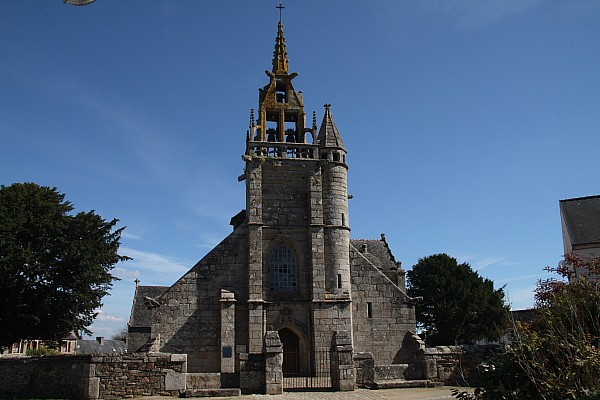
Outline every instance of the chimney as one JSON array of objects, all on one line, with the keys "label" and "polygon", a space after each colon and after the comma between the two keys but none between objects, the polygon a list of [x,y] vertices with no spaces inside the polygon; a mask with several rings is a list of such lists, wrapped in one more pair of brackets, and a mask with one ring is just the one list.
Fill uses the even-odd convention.
[{"label": "chimney", "polygon": [[101,345],[105,344],[104,343],[104,337],[96,337],[97,342]]}]

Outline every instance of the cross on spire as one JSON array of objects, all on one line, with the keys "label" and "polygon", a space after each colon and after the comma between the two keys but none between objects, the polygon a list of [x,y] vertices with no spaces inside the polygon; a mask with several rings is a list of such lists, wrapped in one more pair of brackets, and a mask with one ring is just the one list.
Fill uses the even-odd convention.
[{"label": "cross on spire", "polygon": [[278,9],[279,9],[280,17],[280,18],[279,22],[282,23],[282,12],[285,7],[285,6],[282,5],[281,0],[280,1],[280,2],[278,6],[275,7]]},{"label": "cross on spire", "polygon": [[273,67],[272,71],[277,74],[288,74],[288,58],[285,41],[283,25],[282,20],[282,10],[285,8],[280,1],[279,5],[275,8],[279,9],[280,15],[280,20],[278,24],[278,30],[273,60]]}]

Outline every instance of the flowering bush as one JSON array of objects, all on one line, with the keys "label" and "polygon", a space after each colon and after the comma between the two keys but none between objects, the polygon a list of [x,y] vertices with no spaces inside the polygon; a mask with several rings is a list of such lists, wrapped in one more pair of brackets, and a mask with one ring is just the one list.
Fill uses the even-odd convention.
[{"label": "flowering bush", "polygon": [[453,394],[458,398],[483,400],[500,399],[587,400],[600,399],[600,311],[600,257],[590,258],[570,254],[565,256],[565,262],[554,268],[547,267],[547,271],[557,273],[560,278],[540,281],[536,290],[536,302],[537,318],[530,324],[514,323],[515,340],[506,350],[485,364],[480,365],[477,376],[478,385],[473,394],[457,391]]}]

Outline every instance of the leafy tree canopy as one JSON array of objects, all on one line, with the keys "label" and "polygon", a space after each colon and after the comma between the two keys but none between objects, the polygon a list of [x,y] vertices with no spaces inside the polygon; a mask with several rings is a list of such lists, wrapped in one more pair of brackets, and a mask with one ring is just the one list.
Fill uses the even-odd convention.
[{"label": "leafy tree canopy", "polygon": [[88,331],[86,327],[92,323],[97,309],[102,305],[101,300],[108,292],[116,278],[110,272],[116,263],[129,258],[118,254],[121,234],[124,228],[115,229],[118,220],[106,221],[93,211],[73,214],[74,206],[55,188],[50,188],[31,183],[16,183],[10,186],[0,186],[0,289],[0,348],[20,339],[39,339],[58,340],[72,331]]},{"label": "leafy tree canopy", "polygon": [[423,334],[429,345],[449,345],[472,342],[482,338],[496,339],[505,328],[508,320],[508,308],[505,302],[505,296],[502,288],[495,290],[491,280],[483,278],[466,263],[458,264],[456,259],[445,254],[436,254],[419,260],[408,273],[408,295],[423,298],[416,306],[416,317],[419,327],[424,330]]}]

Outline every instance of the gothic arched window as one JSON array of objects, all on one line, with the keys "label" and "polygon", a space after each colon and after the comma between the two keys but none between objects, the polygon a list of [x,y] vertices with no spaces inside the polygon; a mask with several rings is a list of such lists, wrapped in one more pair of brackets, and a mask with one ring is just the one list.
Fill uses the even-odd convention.
[{"label": "gothic arched window", "polygon": [[268,260],[269,276],[269,285],[270,291],[285,292],[290,292],[297,291],[297,268],[295,256],[289,247],[282,245],[270,251]]}]

